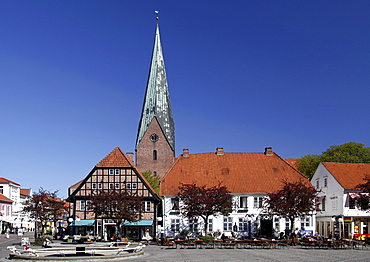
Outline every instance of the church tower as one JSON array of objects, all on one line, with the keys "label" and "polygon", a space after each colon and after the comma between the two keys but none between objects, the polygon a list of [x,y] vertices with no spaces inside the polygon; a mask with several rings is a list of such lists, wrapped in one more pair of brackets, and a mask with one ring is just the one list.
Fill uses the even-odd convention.
[{"label": "church tower", "polygon": [[136,143],[136,166],[141,172],[150,171],[155,175],[163,177],[169,169],[174,164],[175,149],[174,124],[171,106],[167,80],[161,44],[158,22],[156,23],[156,31],[151,63],[146,90],[138,131]]}]

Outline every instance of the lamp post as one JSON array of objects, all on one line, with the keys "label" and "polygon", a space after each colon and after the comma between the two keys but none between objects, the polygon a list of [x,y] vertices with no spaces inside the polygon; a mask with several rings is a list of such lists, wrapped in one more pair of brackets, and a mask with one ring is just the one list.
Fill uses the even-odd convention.
[{"label": "lamp post", "polygon": [[68,220],[72,225],[72,236],[75,235],[75,231],[76,221],[79,222],[80,220],[80,218],[78,216],[74,215],[70,217],[69,216]]},{"label": "lamp post", "polygon": [[[42,203],[41,201],[37,201],[39,202],[35,203],[35,212],[36,210],[35,215],[36,213],[35,220],[35,227],[34,236],[36,240],[38,237],[38,221],[37,221],[40,216],[40,213],[42,213]],[[38,211],[39,206],[41,207],[40,211]]]}]

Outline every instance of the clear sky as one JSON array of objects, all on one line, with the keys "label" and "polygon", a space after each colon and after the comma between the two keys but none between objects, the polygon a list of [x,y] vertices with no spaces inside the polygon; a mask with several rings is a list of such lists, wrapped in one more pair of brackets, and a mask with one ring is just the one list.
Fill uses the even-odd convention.
[{"label": "clear sky", "polygon": [[24,1],[0,0],[0,146],[1,176],[20,184],[23,188],[59,190],[62,197],[67,197],[67,188],[85,177],[97,163],[118,146],[125,152],[134,152],[136,138],[148,74],[155,32],[155,10],[159,10],[161,38],[175,123],[176,156],[182,153],[182,148],[188,148],[191,153],[214,152],[217,147],[224,147],[225,152],[262,152],[268,145],[283,158],[297,158],[309,154],[319,154],[331,145],[337,145],[352,141],[370,145],[370,105],[370,0],[330,1],[223,0],[201,1],[197,0],[147,1],[42,0]]}]

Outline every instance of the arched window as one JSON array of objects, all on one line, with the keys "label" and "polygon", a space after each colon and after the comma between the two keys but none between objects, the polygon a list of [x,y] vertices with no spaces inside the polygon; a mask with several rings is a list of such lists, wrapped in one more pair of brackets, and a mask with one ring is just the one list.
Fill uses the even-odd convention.
[{"label": "arched window", "polygon": [[153,160],[157,160],[157,150],[153,150]]}]

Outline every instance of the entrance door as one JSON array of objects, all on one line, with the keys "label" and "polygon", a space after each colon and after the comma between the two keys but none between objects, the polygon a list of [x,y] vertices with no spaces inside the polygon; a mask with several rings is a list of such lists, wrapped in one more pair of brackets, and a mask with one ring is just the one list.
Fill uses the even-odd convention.
[{"label": "entrance door", "polygon": [[260,232],[261,236],[268,236],[266,237],[272,236],[273,232],[273,220],[271,219],[262,219],[261,222],[261,228]]}]

